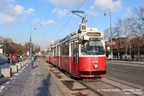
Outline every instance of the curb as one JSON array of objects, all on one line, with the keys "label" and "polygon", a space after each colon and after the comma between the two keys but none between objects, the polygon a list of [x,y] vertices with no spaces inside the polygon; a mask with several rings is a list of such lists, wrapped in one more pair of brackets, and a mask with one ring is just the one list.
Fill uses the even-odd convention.
[{"label": "curb", "polygon": [[137,62],[125,61],[112,61],[114,60],[108,61],[106,59],[106,63],[109,62],[113,62],[122,63],[120,62],[131,64],[135,64],[144,65],[144,62]]}]

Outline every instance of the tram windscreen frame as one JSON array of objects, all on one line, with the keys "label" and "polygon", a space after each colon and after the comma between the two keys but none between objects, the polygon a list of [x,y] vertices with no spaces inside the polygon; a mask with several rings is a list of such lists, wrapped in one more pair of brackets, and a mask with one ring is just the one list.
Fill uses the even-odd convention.
[{"label": "tram windscreen frame", "polygon": [[81,44],[81,51],[82,55],[104,55],[105,53],[103,45],[101,41],[99,40],[83,40]]}]

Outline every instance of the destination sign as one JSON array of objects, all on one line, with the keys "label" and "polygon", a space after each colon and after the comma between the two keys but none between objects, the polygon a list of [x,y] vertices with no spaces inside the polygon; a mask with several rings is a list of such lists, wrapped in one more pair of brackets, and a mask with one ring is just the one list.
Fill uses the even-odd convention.
[{"label": "destination sign", "polygon": [[101,33],[97,32],[87,32],[87,36],[101,36]]}]

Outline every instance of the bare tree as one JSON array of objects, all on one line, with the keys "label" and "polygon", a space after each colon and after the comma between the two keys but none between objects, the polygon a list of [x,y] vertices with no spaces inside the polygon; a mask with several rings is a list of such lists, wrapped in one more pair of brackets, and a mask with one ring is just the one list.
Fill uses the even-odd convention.
[{"label": "bare tree", "polygon": [[47,53],[45,51],[41,51],[42,55],[45,55]]},{"label": "bare tree", "polygon": [[109,41],[111,38],[110,29],[108,28],[104,30],[104,36],[106,41]]},{"label": "bare tree", "polygon": [[140,46],[144,46],[140,44],[143,44],[139,42],[141,42],[140,38],[141,40],[141,36],[143,36],[144,38],[144,7],[142,6],[138,8],[134,8],[132,12],[132,17],[136,22],[133,27],[132,35],[135,37],[136,37],[136,42],[138,55],[138,59],[140,62]]},{"label": "bare tree", "polygon": [[144,38],[144,6],[142,6],[138,8],[134,8],[132,12],[132,18],[135,19],[136,23],[135,24],[135,29],[138,31],[135,31],[135,35],[136,34],[139,36],[143,36]]},{"label": "bare tree", "polygon": [[[30,51],[30,42],[26,42],[24,45],[25,48],[25,52]],[[32,53],[35,53],[35,51],[33,50],[35,46],[36,45],[32,43]]]},{"label": "bare tree", "polygon": [[[124,45],[125,53],[126,55],[127,53],[128,48],[127,43],[127,38],[130,37],[133,29],[133,27],[135,24],[136,23],[134,19],[127,17],[126,19],[122,20],[123,19],[118,19],[116,23],[115,24],[115,33],[116,35],[115,36],[119,38],[122,37],[126,38],[125,39],[125,43],[126,44],[122,43]],[[118,52],[118,56],[119,58],[119,54],[121,46],[120,41],[116,43],[119,45],[117,46]]]}]

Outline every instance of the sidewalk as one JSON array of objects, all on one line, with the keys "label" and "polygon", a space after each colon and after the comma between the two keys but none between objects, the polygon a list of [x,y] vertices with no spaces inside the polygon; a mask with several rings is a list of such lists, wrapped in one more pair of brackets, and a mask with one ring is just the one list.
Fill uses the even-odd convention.
[{"label": "sidewalk", "polygon": [[34,69],[31,69],[30,63],[25,66],[22,70],[15,74],[16,75],[12,77],[10,81],[8,81],[4,84],[0,86],[1,92],[0,91],[0,96],[2,95],[3,96],[64,96],[64,95],[61,91],[57,85],[54,81],[53,79],[44,66],[40,61],[36,61],[34,65]]},{"label": "sidewalk", "polygon": [[116,60],[106,60],[106,62],[112,62],[121,63],[134,64],[144,65],[144,62],[140,62],[130,61],[126,61],[118,60],[120,61]]}]

